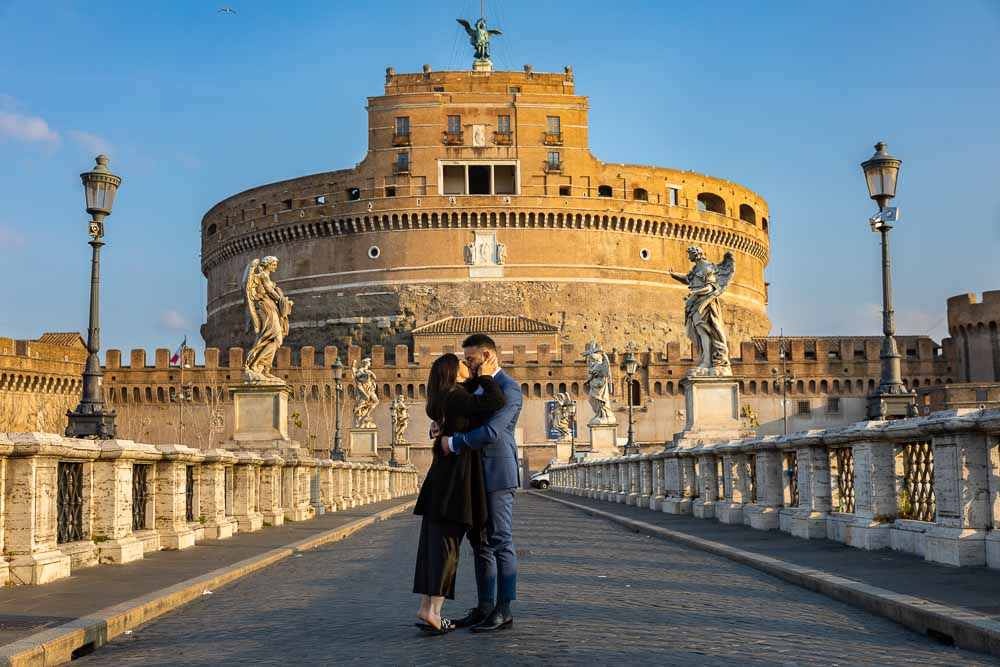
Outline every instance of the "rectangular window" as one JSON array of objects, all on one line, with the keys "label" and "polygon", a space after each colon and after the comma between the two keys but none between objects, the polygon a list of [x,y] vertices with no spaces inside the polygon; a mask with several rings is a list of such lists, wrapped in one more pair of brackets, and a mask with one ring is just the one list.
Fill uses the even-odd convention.
[{"label": "rectangular window", "polygon": [[465,194],[465,165],[445,165],[443,168],[443,194],[447,195],[460,194]]},{"label": "rectangular window", "polygon": [[799,415],[811,415],[811,403],[807,400],[798,401],[797,407],[798,409],[797,411]]},{"label": "rectangular window", "polygon": [[516,173],[514,165],[494,165],[494,194],[516,194]]},{"label": "rectangular window", "polygon": [[489,165],[470,165],[468,168],[468,173],[469,195],[489,195],[491,187],[491,169]]},{"label": "rectangular window", "polygon": [[827,399],[827,414],[840,414],[841,410],[839,397],[831,397]]},{"label": "rectangular window", "polygon": [[395,121],[396,125],[396,129],[395,131],[396,135],[401,137],[405,136],[408,137],[410,133],[409,124],[409,117],[403,116],[405,117],[396,117]]},{"label": "rectangular window", "polygon": [[560,152],[558,151],[548,151],[548,156],[547,160],[549,165],[555,167],[561,165]]},{"label": "rectangular window", "polygon": [[565,185],[559,187],[559,196],[571,196],[571,186]]},{"label": "rectangular window", "polygon": [[386,186],[385,189],[385,197],[395,197],[396,195],[396,187],[394,186]]},{"label": "rectangular window", "polygon": [[400,151],[397,155],[396,166],[398,171],[409,171],[409,155],[408,151]]},{"label": "rectangular window", "polygon": [[560,116],[547,116],[547,133],[551,135],[560,135]]},{"label": "rectangular window", "polygon": [[447,132],[450,134],[454,134],[456,135],[461,133],[461,115],[449,115],[447,122]]},{"label": "rectangular window", "polygon": [[510,126],[511,128],[510,121],[511,117],[508,115],[498,115],[497,130],[498,134],[509,135],[511,132]]},{"label": "rectangular window", "polygon": [[668,197],[668,202],[670,206],[678,206],[678,190],[672,187],[667,189]]},{"label": "rectangular window", "polygon": [[517,94],[521,92],[521,87],[517,86],[510,86],[508,91],[512,94]]},{"label": "rectangular window", "polygon": [[317,196],[315,199],[315,204],[317,205],[321,205],[326,203],[326,197],[324,196]]}]

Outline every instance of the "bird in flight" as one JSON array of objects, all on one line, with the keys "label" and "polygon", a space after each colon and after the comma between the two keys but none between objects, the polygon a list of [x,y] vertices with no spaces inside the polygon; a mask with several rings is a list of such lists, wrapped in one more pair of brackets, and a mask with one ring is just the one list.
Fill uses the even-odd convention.
[{"label": "bird in flight", "polygon": [[237,14],[237,11],[229,7],[219,8],[218,13],[233,14]]}]

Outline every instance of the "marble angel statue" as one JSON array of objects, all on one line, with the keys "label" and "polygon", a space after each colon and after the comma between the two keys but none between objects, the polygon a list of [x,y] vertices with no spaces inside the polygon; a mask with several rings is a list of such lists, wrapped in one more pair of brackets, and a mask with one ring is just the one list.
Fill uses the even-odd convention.
[{"label": "marble angel statue", "polygon": [[247,354],[244,366],[244,381],[254,384],[285,384],[284,381],[272,374],[271,370],[274,358],[289,330],[289,317],[293,303],[271,279],[271,274],[277,270],[278,258],[271,256],[255,259],[245,268],[242,279],[242,287],[254,332],[258,336]]},{"label": "marble angel statue", "polygon": [[408,412],[408,407],[402,394],[399,394],[390,406],[390,413],[392,421],[393,432],[396,444],[408,444],[406,433],[409,419]]},{"label": "marble angel statue", "polygon": [[698,366],[687,373],[693,376],[731,376],[728,343],[719,297],[725,292],[734,274],[734,258],[731,252],[726,252],[722,262],[718,264],[708,261],[702,249],[697,246],[688,247],[688,257],[695,264],[686,275],[670,271],[671,277],[688,286],[685,308],[686,333],[701,353]]},{"label": "marble angel statue", "polygon": [[366,357],[361,360],[360,367],[356,361],[352,363],[352,375],[355,386],[355,404],[353,409],[354,427],[372,429],[377,428],[371,416],[374,409],[380,402],[377,396],[377,378],[371,367],[371,359]]},{"label": "marble angel statue", "polygon": [[607,355],[595,340],[588,344],[583,354],[588,364],[588,375],[583,387],[588,391],[588,398],[594,415],[589,425],[616,424],[616,420],[611,410],[611,396],[613,385],[611,379],[611,371],[609,359]]},{"label": "marble angel statue", "polygon": [[553,427],[559,434],[559,440],[569,440],[572,427],[573,409],[575,407],[572,399],[568,393],[564,392],[558,392],[555,397],[556,404],[552,417]]}]

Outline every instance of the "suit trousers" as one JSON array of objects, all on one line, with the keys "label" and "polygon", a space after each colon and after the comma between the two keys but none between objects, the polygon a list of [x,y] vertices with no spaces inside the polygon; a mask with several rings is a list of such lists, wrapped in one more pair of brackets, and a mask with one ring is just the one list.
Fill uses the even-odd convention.
[{"label": "suit trousers", "polygon": [[475,557],[475,568],[479,603],[494,605],[516,600],[517,557],[512,538],[512,513],[514,497],[514,489],[507,489],[487,493],[488,517],[486,529],[486,541],[482,542],[470,535]]}]

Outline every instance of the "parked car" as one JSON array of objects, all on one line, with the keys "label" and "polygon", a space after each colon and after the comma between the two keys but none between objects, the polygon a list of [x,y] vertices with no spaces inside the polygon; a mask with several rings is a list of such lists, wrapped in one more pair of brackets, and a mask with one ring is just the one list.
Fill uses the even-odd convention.
[{"label": "parked car", "polygon": [[546,468],[539,472],[532,475],[531,474],[530,483],[532,487],[544,490],[550,486],[550,477],[549,466],[546,466]]}]

